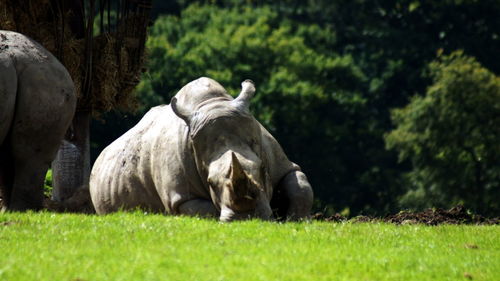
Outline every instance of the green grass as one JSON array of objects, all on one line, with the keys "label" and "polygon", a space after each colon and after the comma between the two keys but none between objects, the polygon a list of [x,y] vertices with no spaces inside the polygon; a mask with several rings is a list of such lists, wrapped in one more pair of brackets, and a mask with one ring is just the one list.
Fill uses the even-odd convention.
[{"label": "green grass", "polygon": [[121,213],[105,216],[43,213],[0,213],[0,280],[353,280],[469,280],[496,280],[500,275],[500,226],[458,226],[446,225],[434,227],[418,225],[398,226],[380,223],[331,223],[323,222],[282,224],[269,222],[251,221],[222,224],[212,220],[133,213]]}]

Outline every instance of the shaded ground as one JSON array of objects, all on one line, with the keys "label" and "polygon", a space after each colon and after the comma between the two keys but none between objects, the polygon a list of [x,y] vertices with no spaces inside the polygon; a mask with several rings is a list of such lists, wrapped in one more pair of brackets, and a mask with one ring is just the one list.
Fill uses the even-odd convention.
[{"label": "shaded ground", "polygon": [[[430,208],[420,212],[401,211],[396,214],[388,215],[384,217],[358,216],[350,219],[337,213],[330,216],[325,216],[321,211],[311,216],[313,220],[332,222],[384,222],[396,224],[423,224],[428,225],[451,224],[464,224],[487,225],[496,225],[500,224],[500,217],[489,218],[469,212],[464,206],[457,206],[448,210],[437,208]],[[62,203],[53,201],[48,198],[45,198],[44,206],[47,210],[55,212],[66,212],[95,213],[86,192],[81,192],[76,194],[66,202]],[[2,199],[0,193],[0,210],[2,205]]]},{"label": "shaded ground", "polygon": [[90,214],[95,213],[94,207],[92,205],[88,189],[79,188],[71,197],[62,202],[53,201],[50,197],[44,197],[44,208],[50,211],[57,212],[70,212],[83,213]]},{"label": "shaded ground", "polygon": [[428,225],[451,224],[486,224],[491,225],[496,224],[500,224],[500,217],[488,218],[468,212],[464,206],[457,206],[447,210],[437,208],[427,209],[421,212],[414,212],[402,211],[396,214],[383,217],[379,217],[359,216],[349,219],[339,214],[337,214],[330,216],[325,216],[321,213],[314,214],[312,219],[336,222],[342,222],[346,221],[357,222],[385,222],[397,224],[423,224]]},{"label": "shaded ground", "polygon": [[[66,212],[85,213],[90,214],[95,212],[90,199],[90,195],[87,189],[78,189],[73,196],[67,199],[63,202],[59,202],[51,200],[50,196],[44,195],[43,205],[43,209],[53,212]],[[4,209],[4,204],[1,192],[0,193],[0,212]]]}]

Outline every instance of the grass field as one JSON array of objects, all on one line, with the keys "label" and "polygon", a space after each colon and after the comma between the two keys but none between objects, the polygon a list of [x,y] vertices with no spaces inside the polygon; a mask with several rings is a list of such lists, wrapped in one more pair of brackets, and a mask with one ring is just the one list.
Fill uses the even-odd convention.
[{"label": "grass field", "polygon": [[470,280],[500,280],[500,226],[463,226],[443,225],[439,226],[407,225],[401,226],[379,223],[333,223],[323,222],[278,224],[270,222],[250,221],[222,224],[212,220],[133,213],[119,213],[107,216],[43,213],[0,213],[0,280],[209,280]]}]

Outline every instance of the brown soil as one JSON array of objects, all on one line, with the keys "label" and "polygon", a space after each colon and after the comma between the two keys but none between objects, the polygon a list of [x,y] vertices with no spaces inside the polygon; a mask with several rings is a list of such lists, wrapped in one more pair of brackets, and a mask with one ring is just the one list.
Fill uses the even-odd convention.
[{"label": "brown soil", "polygon": [[62,212],[79,213],[84,213],[89,214],[96,213],[92,205],[88,189],[79,188],[71,197],[67,199],[63,202],[59,202],[51,200],[51,198],[47,197],[44,198],[44,208],[49,211],[56,212],[64,213]]},{"label": "brown soil", "polygon": [[470,213],[462,206],[457,206],[447,210],[438,208],[434,209],[427,209],[421,212],[414,212],[402,211],[396,214],[383,217],[379,217],[359,216],[349,219],[339,214],[336,214],[332,216],[325,216],[321,213],[314,214],[312,219],[334,222],[341,222],[345,221],[356,222],[386,222],[400,225],[405,224],[423,224],[428,225],[451,224],[470,224],[491,225],[500,224],[500,217],[488,218],[479,215]]}]

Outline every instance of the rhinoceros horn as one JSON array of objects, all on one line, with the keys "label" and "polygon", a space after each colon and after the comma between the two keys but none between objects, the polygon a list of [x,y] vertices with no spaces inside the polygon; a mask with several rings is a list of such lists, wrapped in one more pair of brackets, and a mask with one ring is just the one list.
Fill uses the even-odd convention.
[{"label": "rhinoceros horn", "polygon": [[234,152],[231,153],[232,156],[230,174],[230,178],[232,186],[230,187],[234,190],[233,191],[239,194],[245,194],[243,195],[249,199],[254,199],[250,197],[249,196],[247,191],[248,185],[247,187],[248,177],[236,156]]},{"label": "rhinoceros horn", "polygon": [[234,152],[231,152],[231,160],[230,179],[231,179],[233,183],[243,180],[246,178],[246,175],[241,165]]},{"label": "rhinoceros horn", "polygon": [[173,111],[176,115],[182,119],[189,125],[190,123],[191,113],[184,109],[184,108],[177,106],[177,98],[175,97],[174,96],[171,100],[170,105]]},{"label": "rhinoceros horn", "polygon": [[242,86],[242,90],[238,96],[233,102],[236,107],[241,110],[245,110],[248,111],[249,106],[251,98],[254,96],[256,89],[255,90],[255,85],[253,81],[249,79],[244,80],[241,85]]}]

